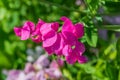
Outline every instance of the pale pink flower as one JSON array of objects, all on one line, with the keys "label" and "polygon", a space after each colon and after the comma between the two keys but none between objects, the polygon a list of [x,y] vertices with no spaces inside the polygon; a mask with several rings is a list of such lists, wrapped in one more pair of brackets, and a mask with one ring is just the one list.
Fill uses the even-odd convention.
[{"label": "pale pink flower", "polygon": [[35,70],[32,64],[30,63],[26,63],[24,70],[24,71],[27,75],[30,71],[31,72]]}]

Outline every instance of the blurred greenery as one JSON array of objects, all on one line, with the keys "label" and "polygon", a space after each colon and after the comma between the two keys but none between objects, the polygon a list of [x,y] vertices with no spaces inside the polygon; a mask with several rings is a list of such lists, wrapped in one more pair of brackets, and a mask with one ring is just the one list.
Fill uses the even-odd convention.
[{"label": "blurred greenery", "polygon": [[[120,33],[120,25],[107,25],[109,24],[103,22],[102,17],[104,15],[120,15],[120,9],[119,11],[120,6],[120,2],[119,0],[78,0],[81,1],[80,5],[76,4],[77,0],[0,0],[0,51],[0,80],[4,80],[5,76],[2,74],[2,70],[5,69],[21,69],[23,68],[26,61],[26,49],[30,47],[34,48],[36,45],[40,45],[41,44],[36,44],[30,41],[30,40],[26,41],[22,41],[17,37],[15,35],[13,31],[13,27],[17,26],[21,26],[24,22],[24,21],[29,20],[35,22],[36,24],[39,18],[40,18],[48,22],[57,21],[61,23],[62,22],[58,19],[62,16],[66,16],[70,18],[73,22],[73,23],[80,22],[84,23],[85,27],[85,36],[80,40],[86,45],[86,49],[85,54],[89,59],[88,63],[84,64],[81,64],[77,63],[73,65],[65,64],[62,70],[64,76],[68,78],[68,80],[120,80],[120,37],[116,37],[116,31]],[[109,39],[105,40],[99,37],[98,32],[99,29],[104,29],[108,30],[108,38]],[[101,7],[104,9],[104,13],[98,11]]]}]

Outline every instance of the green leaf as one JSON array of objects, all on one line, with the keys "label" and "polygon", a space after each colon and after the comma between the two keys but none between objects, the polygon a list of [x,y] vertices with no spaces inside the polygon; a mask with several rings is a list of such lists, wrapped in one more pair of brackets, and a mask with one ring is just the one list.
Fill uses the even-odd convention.
[{"label": "green leaf", "polygon": [[112,65],[112,63],[106,62],[106,72],[110,80],[117,80],[118,76],[118,71],[115,66]]},{"label": "green leaf", "polygon": [[120,38],[119,38],[116,45],[117,53],[117,60],[119,66],[120,63]]},{"label": "green leaf", "polygon": [[4,41],[5,48],[5,52],[9,54],[10,55],[14,54],[13,53],[10,42],[6,40],[7,41]]},{"label": "green leaf", "polygon": [[120,80],[120,71],[119,69],[118,80]]},{"label": "green leaf", "polygon": [[81,80],[81,71],[80,71],[78,72],[77,73],[77,80]]},{"label": "green leaf", "polygon": [[86,33],[85,34],[86,40],[89,45],[93,47],[96,47],[97,41],[98,39],[97,30],[92,28],[86,28]]},{"label": "green leaf", "polygon": [[2,55],[4,54],[0,52],[0,67],[7,67],[7,68],[11,66],[11,65],[8,58],[4,55]]},{"label": "green leaf", "polygon": [[68,78],[68,80],[73,80],[72,76],[68,70],[67,69],[63,69],[63,72],[64,76]]},{"label": "green leaf", "polygon": [[120,33],[120,25],[103,25],[100,27],[97,28],[103,29],[115,31],[119,31]]}]

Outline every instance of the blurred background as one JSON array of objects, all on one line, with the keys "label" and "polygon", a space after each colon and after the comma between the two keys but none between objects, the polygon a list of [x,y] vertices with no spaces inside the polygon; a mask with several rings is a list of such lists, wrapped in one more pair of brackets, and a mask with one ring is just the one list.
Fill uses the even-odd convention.
[{"label": "blurred background", "polygon": [[[0,0],[0,80],[6,80],[6,75],[4,74],[4,70],[17,69],[23,69],[25,65],[25,63],[29,61],[34,62],[38,57],[40,53],[41,55],[41,44],[37,44],[33,42],[30,40],[25,41],[21,41],[18,37],[16,37],[12,29],[16,26],[22,26],[23,23],[27,20],[28,20],[35,22],[36,24],[39,18],[47,22],[51,22],[56,21],[63,23],[59,20],[61,16],[66,16],[70,18],[73,22],[74,23],[80,22],[84,23],[85,34],[83,38],[79,39],[86,45],[86,50],[84,54],[88,57],[89,61],[85,64],[83,64],[75,63],[74,65],[70,65],[65,62],[65,63],[61,70],[63,75],[67,78],[62,80],[120,80],[120,1],[118,0]],[[54,58],[50,56],[51,61]]]}]

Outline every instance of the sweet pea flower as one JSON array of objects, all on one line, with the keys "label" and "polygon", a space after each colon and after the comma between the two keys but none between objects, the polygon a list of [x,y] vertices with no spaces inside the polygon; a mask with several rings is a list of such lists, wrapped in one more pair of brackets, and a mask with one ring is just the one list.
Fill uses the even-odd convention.
[{"label": "sweet pea flower", "polygon": [[73,45],[66,44],[64,48],[63,47],[63,52],[67,62],[71,64],[75,63],[77,61],[80,63],[85,63],[87,60],[87,58],[83,56],[82,55],[85,50],[84,45],[82,43],[78,42],[77,42]]},{"label": "sweet pea flower", "polygon": [[37,22],[36,28],[34,24],[35,23],[33,23],[29,21],[25,22],[25,23],[22,28],[16,28],[15,26],[14,30],[17,36],[21,37],[21,40],[27,40],[25,39],[31,38],[33,41],[37,43],[42,42],[42,45],[45,50],[46,50],[49,55],[52,55],[54,53],[59,56],[65,56],[66,60],[69,64],[74,64],[77,60],[79,63],[83,63],[87,62],[87,58],[84,56],[83,55],[84,51],[85,53],[85,48],[84,44],[78,41],[78,39],[82,37],[84,34],[84,30],[83,25],[84,24],[80,23],[73,24],[71,20],[68,18],[64,16],[60,18],[64,23],[63,22],[62,28],[60,32],[58,32],[59,27],[59,23],[57,22],[55,22],[47,23],[39,19],[38,24]]},{"label": "sweet pea flower", "polygon": [[64,45],[63,50],[63,55],[65,56],[66,60],[69,64],[72,64],[76,62],[77,61],[80,63],[85,63],[87,60],[87,58],[81,55],[84,53],[85,49],[84,43],[83,45],[82,43],[78,41],[78,38],[81,38],[83,36],[84,32],[83,25],[79,23],[78,23],[74,25],[72,23],[67,17],[62,17],[61,20],[65,22],[64,23],[62,27],[62,31],[61,31],[63,36],[64,36],[65,47]]},{"label": "sweet pea flower", "polygon": [[37,43],[42,42],[42,36],[40,30],[41,27],[45,22],[40,19],[39,18],[38,24],[37,22],[36,27],[34,31],[31,35],[32,40]]},{"label": "sweet pea flower", "polygon": [[51,54],[55,52],[55,50],[58,50],[59,46],[60,36],[57,31],[58,31],[59,24],[56,22],[52,23],[47,23],[42,25],[40,29],[41,33],[43,37],[42,36],[43,41],[43,45],[44,49],[49,53],[47,54]]},{"label": "sweet pea flower", "polygon": [[84,30],[83,25],[82,23],[76,23],[75,25],[71,23],[73,22],[68,18],[64,16],[59,19],[65,22],[64,23],[62,27],[62,32],[64,36],[64,32],[70,32],[74,34],[77,38],[81,38],[84,34]]},{"label": "sweet pea flower", "polygon": [[59,24],[56,22],[52,23],[47,23],[42,25],[40,29],[41,33],[43,37],[42,36],[43,41],[43,45],[44,49],[48,52],[48,54],[52,55],[50,54],[56,53],[58,55],[62,55],[62,49],[64,45],[64,42],[62,34],[57,32],[58,30]]},{"label": "sweet pea flower", "polygon": [[38,24],[37,22],[36,27],[34,23],[30,21],[26,21],[23,26],[19,28],[20,27],[14,27],[14,31],[16,35],[17,36],[21,37],[21,40],[28,40],[26,39],[30,38],[35,42],[37,43],[42,42],[42,39],[40,31],[41,24],[42,26],[45,22],[39,19]]},{"label": "sweet pea flower", "polygon": [[33,22],[29,21],[26,21],[22,27],[18,28],[19,27],[14,27],[14,31],[16,35],[17,36],[21,37],[21,40],[27,40],[30,36],[30,35],[34,30],[35,26]]}]

